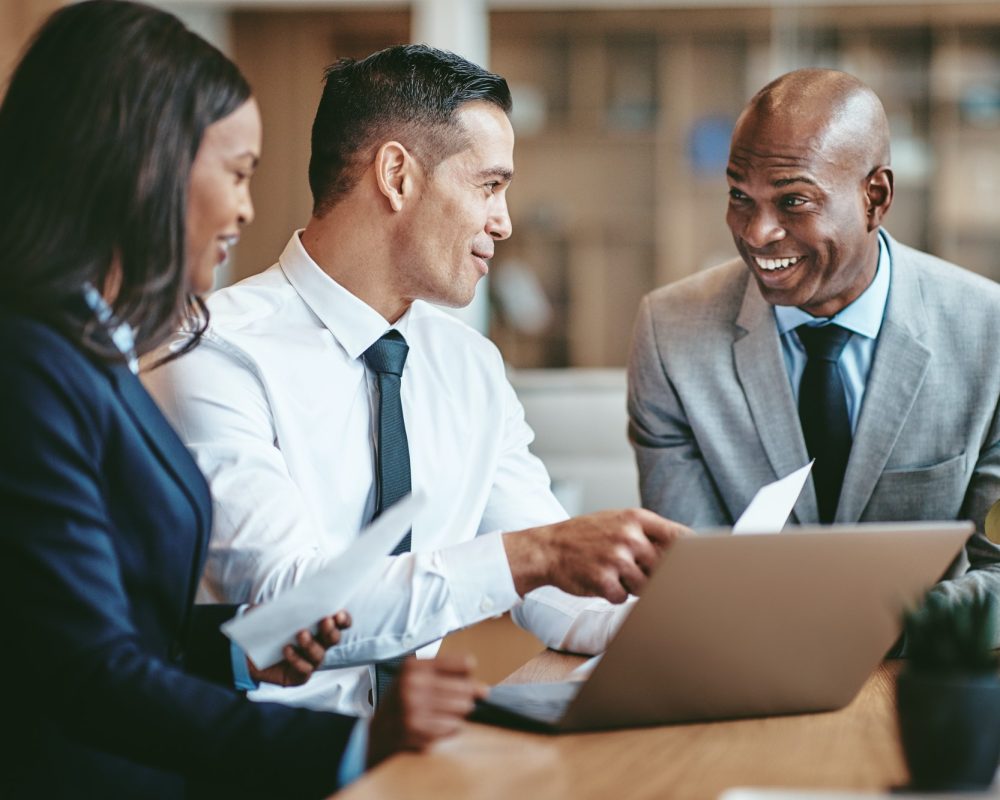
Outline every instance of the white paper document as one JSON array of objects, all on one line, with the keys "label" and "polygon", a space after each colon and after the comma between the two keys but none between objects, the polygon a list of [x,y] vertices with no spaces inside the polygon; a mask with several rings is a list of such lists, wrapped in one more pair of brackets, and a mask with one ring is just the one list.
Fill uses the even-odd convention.
[{"label": "white paper document", "polygon": [[293,643],[295,634],[302,629],[312,629],[320,619],[346,607],[354,594],[365,585],[374,580],[384,563],[383,558],[390,554],[426,505],[426,497],[421,494],[411,494],[393,505],[360,533],[357,540],[331,563],[276,598],[221,626],[222,632],[239,645],[258,667],[265,668],[281,660],[284,645]]},{"label": "white paper document", "polygon": [[790,515],[813,465],[811,460],[808,464],[776,482],[770,483],[759,489],[747,508],[733,526],[732,533],[737,534],[777,533],[782,530]]},{"label": "white paper document", "polygon": [[603,657],[603,652],[590,658],[586,661],[573,669],[568,676],[568,680],[575,681],[584,681],[588,679],[597,665]]}]

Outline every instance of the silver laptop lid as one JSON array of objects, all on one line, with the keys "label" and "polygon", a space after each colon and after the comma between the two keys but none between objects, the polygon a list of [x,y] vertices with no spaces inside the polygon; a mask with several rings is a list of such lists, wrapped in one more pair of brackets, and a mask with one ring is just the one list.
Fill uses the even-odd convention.
[{"label": "silver laptop lid", "polygon": [[661,561],[638,602],[558,727],[562,729],[585,729],[827,710],[847,704],[899,635],[902,612],[940,578],[974,530],[971,522],[789,528],[780,534],[735,536],[726,531],[706,532],[674,542]]}]

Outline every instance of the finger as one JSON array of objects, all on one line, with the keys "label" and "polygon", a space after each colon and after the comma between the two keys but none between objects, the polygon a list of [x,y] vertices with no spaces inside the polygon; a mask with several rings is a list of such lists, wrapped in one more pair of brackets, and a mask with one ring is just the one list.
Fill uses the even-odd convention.
[{"label": "finger", "polygon": [[352,618],[347,610],[342,609],[334,614],[334,620],[338,628],[342,630],[349,628],[352,624]]},{"label": "finger", "polygon": [[598,596],[602,597],[612,604],[620,604],[626,601],[628,597],[628,592],[621,583],[619,570],[614,568],[610,568],[603,571],[597,582],[593,593]]},{"label": "finger", "polygon": [[450,715],[439,715],[432,712],[425,712],[418,714],[413,714],[405,721],[406,729],[405,739],[407,748],[415,750],[423,750],[436,740],[452,735],[460,730],[463,720]]},{"label": "finger", "polygon": [[424,687],[423,696],[432,704],[441,701],[456,700],[454,701],[473,700],[481,683],[467,678],[458,678],[435,675],[434,680]]},{"label": "finger", "polygon": [[475,706],[473,688],[470,684],[464,691],[459,692],[447,691],[434,694],[428,701],[433,713],[458,718],[465,718],[472,712]]},{"label": "finger", "polygon": [[328,648],[337,644],[340,640],[340,631],[336,622],[335,617],[326,617],[319,623],[316,638],[324,648]]},{"label": "finger", "polygon": [[646,538],[638,527],[627,526],[617,532],[616,543],[608,552],[608,565],[618,569],[620,575],[630,575],[632,570],[638,570],[644,574],[638,579],[641,585],[646,575],[650,573],[658,560],[660,552],[655,545]]},{"label": "finger", "polygon": [[643,532],[650,541],[661,547],[665,547],[677,538],[690,533],[689,529],[678,523],[668,520],[653,512],[646,509],[632,509],[631,512],[642,528]]},{"label": "finger", "polygon": [[433,671],[433,664],[427,663],[423,667],[431,667],[431,670],[423,668],[418,672],[411,672],[401,683],[401,692],[409,706],[415,710],[435,708],[437,704],[444,703],[452,704],[458,713],[462,709],[458,707],[473,702],[482,685],[468,676]]},{"label": "finger", "polygon": [[643,573],[647,577],[651,575],[657,564],[661,554],[661,550],[643,535],[632,543],[632,556],[633,560],[637,566]]},{"label": "finger", "polygon": [[287,670],[304,680],[311,676],[313,669],[313,665],[300,655],[295,648],[290,645],[285,645],[282,653],[287,666]]},{"label": "finger", "polygon": [[621,565],[619,569],[619,581],[622,587],[629,593],[636,595],[640,594],[648,580],[647,576],[639,566],[634,561],[630,561]]},{"label": "finger", "polygon": [[310,632],[303,630],[298,633],[296,639],[298,653],[312,665],[317,666],[322,662],[325,655],[325,647],[316,640]]},{"label": "finger", "polygon": [[428,662],[432,667],[434,672],[440,675],[450,675],[462,677],[469,676],[475,668],[476,664],[475,658],[468,654],[463,654],[457,653],[439,656]]}]

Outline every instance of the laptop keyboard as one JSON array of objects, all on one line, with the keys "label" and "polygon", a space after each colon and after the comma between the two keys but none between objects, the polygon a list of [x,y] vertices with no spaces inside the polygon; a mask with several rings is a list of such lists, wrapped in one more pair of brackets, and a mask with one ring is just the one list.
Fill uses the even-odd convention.
[{"label": "laptop keyboard", "polygon": [[493,687],[486,699],[487,703],[529,718],[554,726],[564,715],[569,705],[581,688],[582,682],[565,681],[561,682],[501,685]]}]

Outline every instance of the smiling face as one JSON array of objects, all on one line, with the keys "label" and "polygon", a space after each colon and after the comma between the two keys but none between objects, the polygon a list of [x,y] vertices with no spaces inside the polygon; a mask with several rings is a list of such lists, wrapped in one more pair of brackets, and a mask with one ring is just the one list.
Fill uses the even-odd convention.
[{"label": "smiling face", "polygon": [[421,169],[416,176],[416,201],[400,234],[394,260],[397,265],[398,290],[404,302],[421,299],[453,307],[466,306],[473,298],[476,284],[488,271],[488,262],[494,253],[495,242],[510,237],[512,228],[506,202],[506,192],[513,175],[514,132],[502,109],[489,103],[476,101],[466,104],[455,114],[470,143],[466,148],[444,159],[428,174]]},{"label": "smiling face", "polygon": [[251,98],[230,115],[208,126],[200,144],[189,177],[186,225],[188,284],[191,291],[200,295],[212,289],[214,269],[225,261],[231,248],[238,240],[241,227],[253,220],[253,209],[249,188],[250,180],[258,162],[261,148],[261,119],[256,101]]},{"label": "smiling face", "polygon": [[[738,251],[753,274],[765,299],[773,305],[797,306],[815,316],[832,316],[859,296],[871,282],[876,270],[878,253],[877,226],[889,204],[880,195],[887,175],[880,168],[873,171],[850,137],[843,136],[822,112],[812,116],[750,107],[739,120],[733,136],[727,172],[730,191],[726,218]],[[888,191],[891,200],[891,173]]]}]

